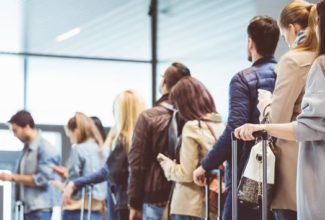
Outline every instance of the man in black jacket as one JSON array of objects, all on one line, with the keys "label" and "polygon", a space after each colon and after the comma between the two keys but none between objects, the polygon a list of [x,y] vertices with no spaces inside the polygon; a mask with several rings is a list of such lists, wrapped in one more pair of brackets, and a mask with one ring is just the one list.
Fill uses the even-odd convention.
[{"label": "man in black jacket", "polygon": [[156,103],[154,107],[145,111],[140,115],[135,128],[132,141],[132,146],[128,156],[129,164],[129,179],[128,192],[130,211],[130,220],[151,219],[155,219],[160,220],[162,216],[163,210],[166,206],[171,188],[171,183],[167,181],[161,168],[156,158],[159,153],[171,156],[168,148],[169,144],[168,132],[170,123],[172,118],[173,108],[169,101],[168,95],[173,86],[183,77],[190,76],[190,72],[188,68],[182,64],[178,63],[173,63],[165,72],[160,84],[160,91],[162,96]]},{"label": "man in black jacket", "polygon": [[[274,70],[276,63],[273,57],[278,41],[280,32],[275,20],[266,16],[256,16],[251,21],[247,28],[248,36],[248,50],[249,60],[253,62],[252,66],[234,75],[230,83],[229,90],[229,113],[226,128],[207,156],[201,162],[201,166],[194,171],[193,176],[194,181],[199,185],[204,185],[202,181],[206,172],[210,170],[218,168],[224,161],[227,161],[226,172],[226,190],[228,192],[224,207],[223,220],[231,220],[232,196],[232,191],[231,187],[232,183],[231,174],[231,133],[236,128],[246,123],[259,123],[259,112],[257,108],[257,89],[264,89],[273,92],[276,76]],[[238,170],[240,174],[248,158],[250,150],[254,143],[253,140],[249,142],[238,142],[238,153],[239,165]],[[238,219],[247,220],[251,220],[258,219],[258,212],[239,205],[239,210]]]}]

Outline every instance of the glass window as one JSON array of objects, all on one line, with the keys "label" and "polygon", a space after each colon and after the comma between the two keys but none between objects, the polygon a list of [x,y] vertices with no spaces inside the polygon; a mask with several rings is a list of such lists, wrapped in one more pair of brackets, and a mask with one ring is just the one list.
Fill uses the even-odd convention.
[{"label": "glass window", "polygon": [[2,55],[0,58],[0,103],[1,101],[0,110],[0,122],[7,122],[13,114],[15,114],[19,110],[23,108],[23,65],[22,58],[18,56],[19,57],[13,56],[8,56]]},{"label": "glass window", "polygon": [[28,108],[32,113],[36,123],[43,124],[66,124],[69,118],[73,116],[76,111],[80,111],[90,116],[94,115],[99,117],[105,126],[110,126],[114,124],[112,112],[112,107],[115,97],[122,91],[128,89],[135,89],[145,100],[149,104],[151,100],[151,64],[141,63],[108,62],[102,61],[93,61],[58,59],[31,58],[29,64],[28,104]]},{"label": "glass window", "polygon": [[[183,63],[189,67],[193,76],[197,78],[205,84],[214,97],[218,111],[223,115],[223,119],[226,120],[228,109],[228,87],[231,77],[238,71],[251,65],[247,60],[247,33],[246,28],[251,18],[256,15],[255,1],[251,0],[233,1],[215,1],[194,0],[190,1],[160,1],[159,10],[159,28],[158,33],[159,45],[158,43],[159,60],[172,62],[179,61]],[[164,62],[160,62],[158,75],[171,63]]]},{"label": "glass window", "polygon": [[57,148],[61,155],[62,151],[62,136],[60,132],[43,131],[42,130],[42,135],[44,138],[45,139],[50,143],[56,148]]},{"label": "glass window", "polygon": [[23,143],[18,140],[13,134],[10,130],[8,130],[0,129],[0,151],[19,151],[23,149]]},{"label": "glass window", "polygon": [[0,36],[0,51],[13,52],[17,52],[21,50],[22,32],[22,8],[23,3],[19,0],[0,0],[0,29],[2,30]]},{"label": "glass window", "polygon": [[57,54],[64,55],[108,57],[150,60],[150,17],[148,16],[149,0],[118,0],[104,1],[56,0],[54,1],[30,1],[26,4],[28,15],[28,28],[29,26],[28,38],[29,52]]}]

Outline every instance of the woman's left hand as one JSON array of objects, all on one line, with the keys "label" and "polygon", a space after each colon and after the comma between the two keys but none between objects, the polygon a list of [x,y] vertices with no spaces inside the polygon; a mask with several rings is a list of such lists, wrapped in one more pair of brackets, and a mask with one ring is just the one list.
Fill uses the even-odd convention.
[{"label": "woman's left hand", "polygon": [[237,139],[241,139],[245,141],[247,141],[254,140],[255,138],[253,135],[253,133],[257,131],[263,130],[265,129],[265,125],[263,124],[245,124],[235,129],[234,134]]}]

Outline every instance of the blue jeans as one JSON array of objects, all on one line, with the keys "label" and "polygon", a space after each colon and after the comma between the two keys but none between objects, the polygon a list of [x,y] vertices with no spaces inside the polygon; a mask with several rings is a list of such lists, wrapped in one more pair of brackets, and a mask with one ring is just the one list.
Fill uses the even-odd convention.
[{"label": "blue jeans", "polygon": [[203,220],[200,218],[191,216],[181,215],[172,215],[171,219],[174,220]]},{"label": "blue jeans", "polygon": [[112,196],[110,192],[108,192],[107,195],[107,208],[106,212],[107,220],[119,220],[118,216],[118,212],[115,209],[115,207]]},{"label": "blue jeans", "polygon": [[[254,210],[246,207],[238,203],[238,212],[237,217],[238,215],[238,220],[260,220],[258,210]],[[223,213],[222,220],[232,220],[232,190],[230,190],[227,194],[227,196],[225,201]]]},{"label": "blue jeans", "polygon": [[275,211],[274,209],[275,219],[278,220],[297,220],[297,212],[290,210],[280,209],[276,209]]},{"label": "blue jeans", "polygon": [[52,212],[50,211],[45,211],[35,210],[37,211],[32,211],[26,214],[24,214],[24,220],[51,220]]},{"label": "blue jeans", "polygon": [[164,208],[161,208],[148,203],[144,203],[143,206],[143,220],[161,220],[161,219],[163,215]]},{"label": "blue jeans", "polygon": [[[80,220],[80,210],[74,210],[72,211],[66,210],[63,211],[62,220]],[[102,220],[102,217],[100,212],[98,211],[92,211],[91,215],[91,219],[94,220]],[[85,210],[83,220],[87,220],[87,216],[88,212],[89,211]]]}]

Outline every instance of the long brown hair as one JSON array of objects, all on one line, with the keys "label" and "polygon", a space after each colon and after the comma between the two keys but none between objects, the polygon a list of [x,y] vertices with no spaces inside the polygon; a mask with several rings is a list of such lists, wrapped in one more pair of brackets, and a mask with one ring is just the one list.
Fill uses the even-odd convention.
[{"label": "long brown hair", "polygon": [[317,4],[317,9],[318,25],[319,39],[318,52],[318,56],[323,55],[325,54],[325,1],[323,0]]},{"label": "long brown hair", "polygon": [[98,144],[100,148],[103,146],[103,141],[101,135],[94,122],[91,118],[87,117],[84,113],[79,112],[75,112],[77,113],[71,118],[69,120],[67,124],[67,129],[72,132],[78,129],[78,131],[76,135],[75,136],[76,143],[78,144],[82,143],[91,138],[92,139]]},{"label": "long brown hair", "polygon": [[301,0],[292,1],[292,2],[285,6],[280,15],[280,26],[283,28],[288,28],[290,24],[297,24],[301,26],[301,28],[306,30],[306,38],[294,49],[305,51],[315,51],[317,47],[317,40],[315,31],[314,26],[315,28],[316,17],[315,8],[313,9],[314,4]]},{"label": "long brown hair", "polygon": [[192,77],[183,77],[172,89],[170,95],[170,99],[173,105],[179,110],[181,117],[185,119],[186,121],[191,120],[198,120],[202,119],[207,113],[211,113],[216,112],[215,104],[211,94],[208,90],[203,84],[203,83],[196,79]]}]

